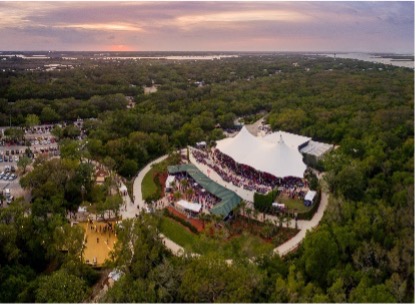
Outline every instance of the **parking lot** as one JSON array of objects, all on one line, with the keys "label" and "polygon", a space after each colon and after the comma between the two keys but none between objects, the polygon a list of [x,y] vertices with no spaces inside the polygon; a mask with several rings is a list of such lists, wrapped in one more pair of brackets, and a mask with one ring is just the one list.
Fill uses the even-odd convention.
[{"label": "parking lot", "polygon": [[[5,195],[6,189],[9,196],[16,198],[23,196],[26,200],[30,200],[30,195],[22,189],[19,183],[20,177],[21,176],[17,167],[17,163],[23,156],[27,155],[27,149],[29,148],[35,158],[41,155],[45,156],[49,158],[59,156],[59,152],[58,145],[54,137],[51,133],[53,126],[47,125],[43,125],[41,126],[37,126],[31,129],[25,130],[25,142],[16,143],[12,143],[4,141],[0,141],[0,191]],[[2,133],[8,127],[2,127],[0,129]]]}]

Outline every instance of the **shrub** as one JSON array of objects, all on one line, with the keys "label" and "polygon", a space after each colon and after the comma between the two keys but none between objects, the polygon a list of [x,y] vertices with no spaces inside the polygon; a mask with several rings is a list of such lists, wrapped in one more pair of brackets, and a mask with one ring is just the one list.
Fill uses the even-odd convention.
[{"label": "shrub", "polygon": [[254,205],[255,209],[261,212],[266,213],[271,213],[273,210],[272,204],[274,201],[277,195],[278,191],[276,190],[272,190],[271,192],[265,195],[257,193],[254,194]]}]

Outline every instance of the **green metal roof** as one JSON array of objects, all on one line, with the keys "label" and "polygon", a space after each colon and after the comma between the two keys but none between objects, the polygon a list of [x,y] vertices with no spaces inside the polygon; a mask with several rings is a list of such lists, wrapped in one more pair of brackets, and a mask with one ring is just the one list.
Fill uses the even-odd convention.
[{"label": "green metal roof", "polygon": [[215,205],[210,211],[212,214],[225,216],[229,214],[230,211],[237,207],[237,205],[241,202],[241,198],[235,193],[229,190],[224,187],[213,181],[205,175],[198,169],[194,165],[190,164],[186,164],[184,165],[180,165],[168,166],[168,172],[171,174],[175,173],[186,172],[199,184],[207,191],[221,199],[221,201]]}]

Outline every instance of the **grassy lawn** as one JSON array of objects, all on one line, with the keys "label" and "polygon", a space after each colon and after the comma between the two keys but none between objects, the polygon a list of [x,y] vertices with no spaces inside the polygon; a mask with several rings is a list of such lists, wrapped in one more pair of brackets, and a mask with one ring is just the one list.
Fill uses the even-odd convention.
[{"label": "grassy lawn", "polygon": [[313,208],[305,206],[302,200],[292,199],[287,198],[282,196],[278,196],[276,199],[276,202],[285,204],[288,209],[293,209],[297,211],[299,213],[303,213],[308,212]]},{"label": "grassy lawn", "polygon": [[192,233],[185,229],[182,225],[175,221],[167,217],[162,217],[162,222],[160,228],[163,234],[173,241],[181,246],[186,249],[190,249],[193,247],[193,243],[198,240],[198,235]]},{"label": "grassy lawn", "polygon": [[174,165],[180,162],[180,155],[174,155],[159,163],[152,166],[149,172],[145,175],[141,184],[142,197],[144,201],[145,200],[150,197],[155,197],[154,200],[160,199],[160,196],[156,193],[160,194],[159,190],[165,187],[157,187],[157,185],[154,181],[154,177],[159,173],[166,172],[169,165]]},{"label": "grassy lawn", "polygon": [[204,234],[194,234],[185,229],[181,224],[167,217],[162,217],[161,231],[164,235],[178,244],[186,250],[202,254],[206,254],[212,251],[218,251],[226,258],[232,258],[239,256],[253,257],[265,253],[270,252],[274,249],[273,245],[262,240],[258,237],[252,235],[245,232],[241,235],[228,240],[218,240],[208,237]]},{"label": "grassy lawn", "polygon": [[153,196],[157,193],[158,189],[157,185],[156,184],[153,179],[154,179],[154,177],[157,172],[157,169],[154,165],[149,172],[145,175],[141,184],[142,196],[143,200],[145,200],[149,197]]}]

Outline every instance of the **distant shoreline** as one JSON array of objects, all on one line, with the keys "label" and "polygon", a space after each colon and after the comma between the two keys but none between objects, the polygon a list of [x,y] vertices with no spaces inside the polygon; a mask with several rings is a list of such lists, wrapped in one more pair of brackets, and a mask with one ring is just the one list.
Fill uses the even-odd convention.
[{"label": "distant shoreline", "polygon": [[325,56],[338,58],[353,59],[365,61],[375,63],[379,63],[387,65],[391,65],[401,67],[412,68],[413,70],[415,66],[414,61],[414,55],[389,54],[385,53],[386,54],[366,53],[356,53],[319,53],[319,55],[323,55]]}]

